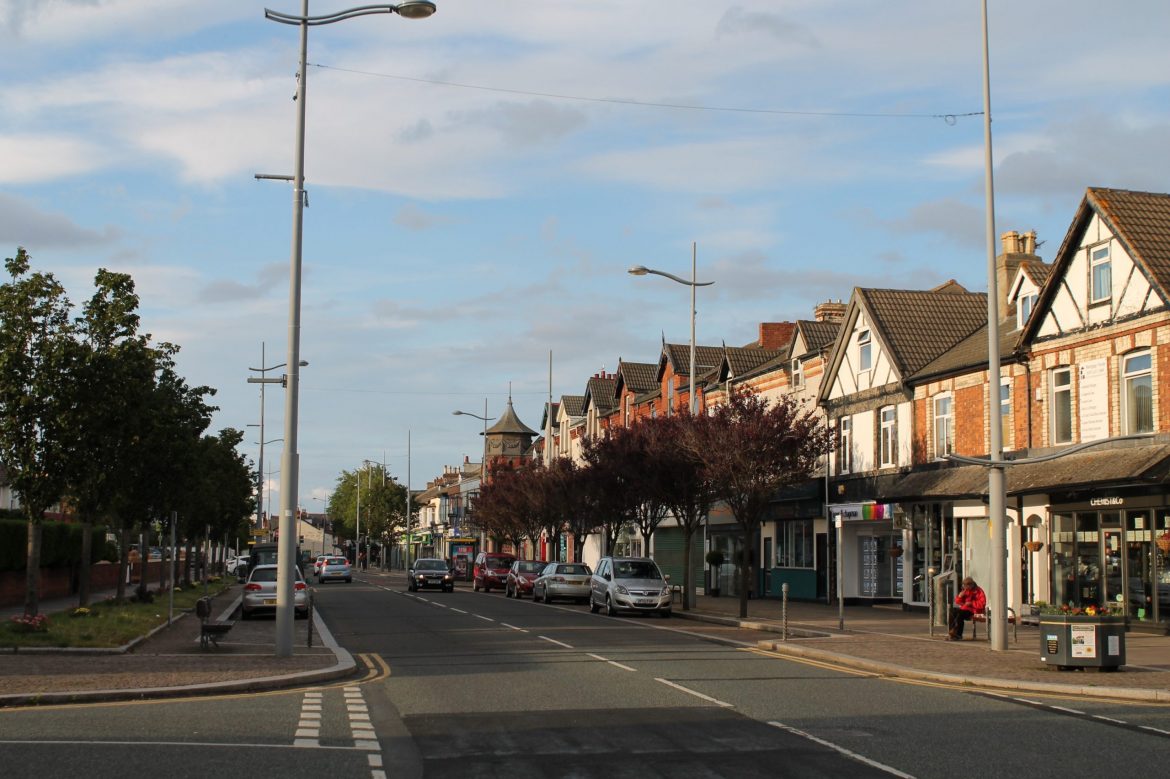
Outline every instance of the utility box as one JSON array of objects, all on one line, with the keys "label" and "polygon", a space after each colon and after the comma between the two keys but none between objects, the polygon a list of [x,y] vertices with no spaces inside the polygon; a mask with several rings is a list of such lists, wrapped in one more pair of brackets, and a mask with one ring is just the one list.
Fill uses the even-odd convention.
[{"label": "utility box", "polygon": [[1125,617],[1108,616],[1041,615],[1039,624],[1041,661],[1053,667],[1061,669],[1093,667],[1102,670],[1113,671],[1125,664]]}]

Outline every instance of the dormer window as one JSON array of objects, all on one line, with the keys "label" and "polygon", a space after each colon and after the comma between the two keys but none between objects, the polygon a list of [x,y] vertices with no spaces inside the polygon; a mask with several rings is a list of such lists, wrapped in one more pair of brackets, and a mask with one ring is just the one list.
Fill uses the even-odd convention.
[{"label": "dormer window", "polygon": [[1033,310],[1038,299],[1038,293],[1024,294],[1018,299],[1017,306],[1017,323],[1019,327],[1023,327],[1028,320]]},{"label": "dormer window", "polygon": [[868,330],[859,331],[858,339],[859,349],[859,371],[863,372],[871,369],[872,357],[871,332]]},{"label": "dormer window", "polygon": [[1109,243],[1090,249],[1090,266],[1091,290],[1090,303],[1098,303],[1108,301],[1111,297],[1111,263]]}]

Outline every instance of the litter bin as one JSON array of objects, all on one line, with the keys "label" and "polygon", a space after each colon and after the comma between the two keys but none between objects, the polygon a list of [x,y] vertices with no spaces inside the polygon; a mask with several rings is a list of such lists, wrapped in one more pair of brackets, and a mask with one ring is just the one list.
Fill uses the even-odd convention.
[{"label": "litter bin", "polygon": [[1102,670],[1113,671],[1125,664],[1125,619],[1121,616],[1041,615],[1039,619],[1041,661],[1051,666],[1061,669],[1093,667]]}]

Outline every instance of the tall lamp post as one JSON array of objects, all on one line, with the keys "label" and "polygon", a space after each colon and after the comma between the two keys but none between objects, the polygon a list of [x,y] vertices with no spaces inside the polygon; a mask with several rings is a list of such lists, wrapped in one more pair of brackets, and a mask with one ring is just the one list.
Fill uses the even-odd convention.
[{"label": "tall lamp post", "polygon": [[689,388],[690,412],[693,417],[697,414],[697,398],[695,392],[695,355],[696,345],[695,330],[696,308],[696,288],[702,286],[710,286],[715,282],[697,282],[696,277],[697,243],[692,242],[692,275],[689,281],[667,272],[647,268],[640,265],[632,267],[628,270],[629,274],[639,276],[650,274],[662,276],[684,285],[689,286],[691,290],[690,315],[690,349]]},{"label": "tall lamp post", "polygon": [[[435,13],[436,5],[428,0],[406,0],[398,4],[372,5],[357,7],[320,16],[308,16],[308,0],[302,0],[300,16],[265,9],[265,19],[300,27],[300,37],[296,119],[292,236],[288,325],[288,352],[287,365],[291,367],[288,377],[284,425],[285,446],[282,455],[281,516],[290,526],[294,520],[299,471],[299,459],[297,434],[299,393],[300,318],[304,193],[304,169],[308,28],[338,22],[364,15],[396,13],[405,18],[425,18]],[[295,540],[292,533],[283,533],[278,550],[278,566],[275,655],[279,657],[292,657],[294,628],[293,597],[294,576],[292,572]]]},{"label": "tall lamp post", "polygon": [[[457,416],[463,415],[476,418],[483,421],[483,449],[480,479],[480,488],[481,492],[486,483],[487,475],[487,441],[486,436],[487,426],[487,422],[496,419],[488,416],[488,401],[485,396],[484,405],[484,412],[483,416],[469,412],[458,410],[451,412]],[[481,528],[481,548],[486,546],[485,539]]]},{"label": "tall lamp post", "polygon": [[[258,480],[256,528],[261,526],[261,512],[263,500],[264,480],[264,447],[266,443],[264,438],[265,416],[265,389],[267,384],[286,384],[286,377],[274,378],[266,378],[266,372],[285,367],[286,362],[271,366],[265,366],[265,343],[262,341],[262,359],[260,368],[249,367],[250,371],[262,373],[260,377],[248,377],[247,383],[260,384],[260,421],[258,425],[260,438],[258,461]],[[299,365],[305,368],[309,365],[308,361],[300,360]],[[273,439],[277,441],[283,439]]]}]

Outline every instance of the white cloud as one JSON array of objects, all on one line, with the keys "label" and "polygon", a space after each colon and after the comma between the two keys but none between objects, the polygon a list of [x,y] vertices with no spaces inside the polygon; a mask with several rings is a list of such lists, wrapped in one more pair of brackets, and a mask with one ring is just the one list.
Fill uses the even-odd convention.
[{"label": "white cloud", "polygon": [[0,135],[0,158],[5,162],[0,168],[0,184],[20,184],[49,181],[96,170],[113,162],[100,145],[56,133]]}]

